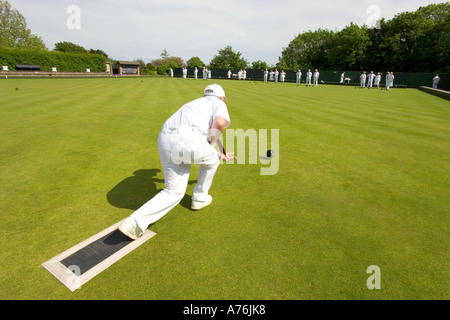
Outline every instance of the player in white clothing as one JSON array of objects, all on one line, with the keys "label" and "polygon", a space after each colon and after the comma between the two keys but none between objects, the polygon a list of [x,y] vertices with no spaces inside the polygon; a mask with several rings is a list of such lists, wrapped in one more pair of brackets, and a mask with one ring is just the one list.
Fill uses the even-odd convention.
[{"label": "player in white clothing", "polygon": [[389,90],[391,86],[392,81],[392,77],[390,72],[388,71],[386,75],[386,79],[385,82],[386,80],[385,87],[386,85],[386,90]]},{"label": "player in white clothing", "polygon": [[313,85],[317,87],[318,85],[319,78],[320,74],[318,70],[319,69],[316,69],[313,76]]},{"label": "player in white clothing", "polygon": [[369,89],[373,87],[373,83],[374,81],[375,75],[373,71],[371,71],[371,72],[367,77],[367,88]]},{"label": "player in white clothing", "polygon": [[437,75],[433,78],[432,83],[432,87],[435,89],[437,89],[439,84],[440,80],[439,74],[435,74]]},{"label": "player in white clothing", "polygon": [[361,88],[365,88],[366,80],[367,76],[365,70],[360,76],[360,86]]},{"label": "player in white clothing", "polygon": [[283,69],[280,73],[280,82],[283,83],[285,82],[285,78],[286,74]]},{"label": "player in white clothing", "polygon": [[378,87],[376,88],[380,88],[381,80],[381,74],[379,71],[375,78],[375,85]]},{"label": "player in white clothing", "polygon": [[232,153],[218,153],[214,147],[223,131],[230,125],[230,119],[227,107],[223,100],[225,99],[225,93],[221,85],[213,84],[205,88],[203,97],[187,103],[171,116],[163,125],[158,138],[158,147],[161,164],[164,176],[165,188],[123,221],[117,228],[124,234],[132,239],[138,239],[149,225],[159,220],[182,200],[185,194],[189,179],[191,164],[199,164],[198,180],[193,192],[191,208],[198,211],[212,202],[212,198],[208,193],[221,159],[227,161],[235,159]]},{"label": "player in white clothing", "polygon": [[312,74],[311,70],[309,68],[306,74],[306,85],[304,86],[309,86],[307,85],[311,86]]},{"label": "player in white clothing", "polygon": [[296,74],[296,85],[299,86],[300,86],[301,82],[301,78],[302,74],[301,70],[299,69]]}]

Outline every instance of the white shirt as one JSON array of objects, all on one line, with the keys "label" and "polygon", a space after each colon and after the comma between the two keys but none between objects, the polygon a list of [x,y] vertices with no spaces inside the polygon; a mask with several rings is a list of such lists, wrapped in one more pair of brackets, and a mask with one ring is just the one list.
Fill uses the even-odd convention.
[{"label": "white shirt", "polygon": [[187,103],[184,105],[165,122],[162,128],[163,131],[167,129],[175,129],[187,126],[195,127],[204,134],[207,134],[214,120],[217,116],[221,116],[225,118],[226,122],[226,127],[230,127],[230,118],[226,104],[221,100],[214,96],[206,96]]}]

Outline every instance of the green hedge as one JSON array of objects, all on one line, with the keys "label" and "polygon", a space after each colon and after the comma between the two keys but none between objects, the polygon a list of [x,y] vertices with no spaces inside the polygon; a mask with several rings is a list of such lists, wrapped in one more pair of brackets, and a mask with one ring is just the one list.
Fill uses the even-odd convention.
[{"label": "green hedge", "polygon": [[106,58],[101,55],[86,53],[81,54],[77,53],[69,53],[54,51],[50,51],[39,49],[22,49],[0,48],[0,65],[7,66],[11,70],[15,70],[17,64],[22,64],[39,65],[42,71],[51,71],[52,67],[56,67],[58,71],[69,72],[85,72],[88,67],[93,72],[106,72]]}]

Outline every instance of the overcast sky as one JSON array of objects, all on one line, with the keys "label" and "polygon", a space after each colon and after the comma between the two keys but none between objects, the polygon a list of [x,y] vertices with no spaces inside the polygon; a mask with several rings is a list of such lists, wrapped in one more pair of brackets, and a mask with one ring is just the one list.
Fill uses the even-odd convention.
[{"label": "overcast sky", "polygon": [[171,56],[182,57],[185,61],[197,55],[206,65],[223,48],[229,45],[236,51],[241,52],[243,57],[250,62],[261,60],[273,65],[277,63],[283,49],[300,33],[310,30],[325,29],[340,30],[352,22],[362,26],[363,24],[372,25],[376,17],[391,19],[397,14],[406,11],[415,11],[420,7],[435,3],[444,3],[448,1],[406,0],[258,0],[129,0],[125,1],[113,0],[7,0],[13,7],[19,10],[26,19],[28,28],[43,39],[47,47],[52,51],[56,42],[68,41],[78,44],[87,49],[101,49],[115,60],[128,60],[143,59],[146,63],[159,57],[165,48]]}]

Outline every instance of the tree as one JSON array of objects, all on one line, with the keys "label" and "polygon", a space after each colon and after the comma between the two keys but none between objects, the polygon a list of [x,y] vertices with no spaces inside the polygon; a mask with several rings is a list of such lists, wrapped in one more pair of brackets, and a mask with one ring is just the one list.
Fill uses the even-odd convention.
[{"label": "tree", "polygon": [[182,58],[178,57],[170,56],[167,51],[168,50],[164,49],[160,56],[161,56],[161,59],[158,59],[151,61],[151,64],[155,70],[156,70],[159,75],[167,74],[171,67],[172,68],[178,68],[183,66],[184,62]]},{"label": "tree", "polygon": [[156,71],[156,70],[155,66],[151,63],[147,63],[146,68],[147,70],[152,71]]},{"label": "tree", "polygon": [[218,55],[214,56],[210,63],[210,67],[213,68],[236,69],[244,69],[248,68],[248,62],[242,56],[241,52],[234,52],[231,46],[228,46],[218,51]]},{"label": "tree", "polygon": [[283,69],[305,69],[312,68],[342,70],[372,70],[408,72],[448,72],[450,68],[450,2],[438,4],[432,4],[425,7],[420,7],[417,11],[400,13],[390,20],[381,19],[379,28],[370,28],[364,25],[360,27],[352,23],[340,31],[335,32],[321,29],[302,33],[295,37],[283,51],[277,66]]},{"label": "tree", "polygon": [[78,53],[88,53],[88,50],[87,50],[81,46],[70,42],[59,42],[55,44],[55,51],[65,52]]},{"label": "tree", "polygon": [[436,71],[443,72],[450,70],[449,52],[450,48],[450,2],[439,4],[432,4],[418,9],[414,14],[414,19],[417,24],[415,34],[412,36],[411,55],[408,59],[408,70],[413,71],[419,71],[426,70],[430,72]]},{"label": "tree", "polygon": [[157,74],[162,75],[168,74],[170,68],[178,68],[180,67],[176,62],[172,61],[167,61],[165,64],[161,65],[156,68],[157,72]]},{"label": "tree", "polygon": [[160,56],[161,56],[162,59],[165,60],[163,59],[168,59],[169,57],[169,55],[166,49],[164,49]]},{"label": "tree", "polygon": [[371,29],[368,33],[371,43],[368,47],[365,54],[367,60],[371,60],[378,70],[392,70],[408,72],[444,72],[450,70],[449,52],[450,48],[450,3],[434,4],[419,8],[416,12],[406,12],[398,14],[391,20],[385,21],[384,18],[381,22],[380,29]]},{"label": "tree", "polygon": [[268,64],[266,62],[259,60],[252,62],[252,69],[257,70],[264,70],[268,68]]},{"label": "tree", "polygon": [[324,52],[326,53],[330,45],[330,41],[334,35],[333,31],[323,29],[319,29],[315,31],[308,31],[299,35],[291,41],[287,48],[283,48],[282,55],[279,59],[278,66],[283,66],[283,69],[291,69],[295,70],[299,68],[303,69],[314,68],[325,68],[327,60]]},{"label": "tree", "polygon": [[191,57],[187,62],[187,68],[196,68],[194,67],[201,68],[205,66],[205,65],[200,59],[199,57]]},{"label": "tree", "polygon": [[108,54],[106,54],[103,50],[97,49],[91,49],[90,48],[89,53],[101,55],[105,57],[107,61],[108,60],[109,60]]},{"label": "tree", "polygon": [[[157,73],[156,68],[150,63],[145,64],[141,59],[136,60],[139,61],[141,65],[141,75],[156,75]],[[144,66],[141,64],[144,63]]]},{"label": "tree", "polygon": [[406,12],[398,15],[386,25],[387,31],[387,36],[381,40],[385,47],[389,48],[389,54],[387,58],[388,68],[391,70],[395,69],[397,71],[405,71],[412,70],[413,65],[411,63],[412,55],[414,51],[414,43],[419,35],[420,36],[424,30],[421,24],[425,21],[421,19],[419,20],[416,14],[411,12]]},{"label": "tree", "polygon": [[370,44],[369,36],[366,27],[359,27],[358,25],[351,23],[351,24],[335,34],[330,41],[329,47],[326,53],[327,61],[327,68],[337,70],[356,70],[362,67],[362,61],[368,45]]},{"label": "tree", "polygon": [[392,68],[385,68],[385,63],[389,57],[389,49],[384,42],[384,39],[387,35],[387,30],[386,26],[388,22],[383,18],[379,22],[379,28],[371,28],[366,31],[369,37],[370,43],[366,49],[366,51],[364,55],[362,64],[365,66],[364,69],[379,70],[389,70]]},{"label": "tree", "polygon": [[144,61],[142,59],[138,58],[139,59],[134,59],[134,61],[138,62],[140,65],[140,69],[142,74],[142,71],[145,71],[146,67],[146,65]]},{"label": "tree", "polygon": [[184,62],[182,58],[178,57],[171,56],[168,54],[166,49],[164,49],[164,50],[161,54],[161,59],[157,59],[150,62],[155,68],[156,69],[158,74],[167,74],[167,73],[171,67],[174,68],[179,68],[183,66],[184,66]]},{"label": "tree", "polygon": [[27,28],[26,20],[19,11],[11,7],[11,5],[6,1],[0,0],[0,47],[23,48],[35,47],[37,48],[46,49],[45,45],[42,39],[35,34],[32,34],[30,29]]}]

